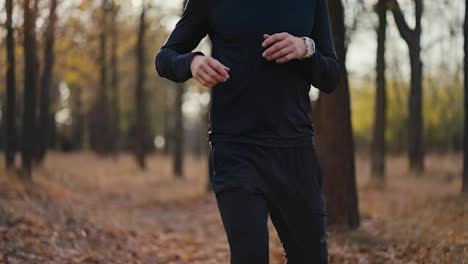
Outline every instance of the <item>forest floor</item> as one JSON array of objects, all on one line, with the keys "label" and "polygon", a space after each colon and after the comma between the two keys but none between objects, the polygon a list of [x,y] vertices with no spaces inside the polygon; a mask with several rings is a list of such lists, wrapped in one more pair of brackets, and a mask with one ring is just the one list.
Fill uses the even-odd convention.
[{"label": "forest floor", "polygon": [[[202,264],[229,263],[228,247],[213,194],[206,192],[207,180],[206,160],[187,157],[185,179],[177,180],[171,174],[171,158],[157,155],[148,158],[148,168],[145,172],[139,171],[130,155],[121,155],[116,158],[100,158],[90,153],[63,154],[51,153],[43,166],[35,170],[32,183],[24,185],[6,174],[0,166],[0,205],[9,218],[0,220],[0,263],[175,263],[198,263]],[[468,263],[468,198],[460,196],[461,154],[442,155],[429,154],[426,161],[426,173],[418,177],[407,172],[406,158],[402,156],[389,156],[387,163],[387,186],[383,190],[369,184],[369,161],[367,155],[357,154],[357,176],[361,226],[354,231],[341,231],[329,228],[329,247],[330,263],[447,263],[451,264]],[[277,235],[270,221],[270,251],[272,264],[283,263],[283,252]]]}]

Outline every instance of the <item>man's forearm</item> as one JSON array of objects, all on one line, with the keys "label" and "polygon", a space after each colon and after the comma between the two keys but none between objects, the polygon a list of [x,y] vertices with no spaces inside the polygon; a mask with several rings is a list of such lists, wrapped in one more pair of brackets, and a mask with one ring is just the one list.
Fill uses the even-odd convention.
[{"label": "man's forearm", "polygon": [[180,53],[172,49],[168,48],[162,48],[157,55],[155,59],[155,66],[156,70],[160,76],[166,78],[175,82],[184,82],[191,78],[192,74],[190,70],[190,64],[194,56],[198,54],[204,55],[202,52],[198,51],[186,53]]}]

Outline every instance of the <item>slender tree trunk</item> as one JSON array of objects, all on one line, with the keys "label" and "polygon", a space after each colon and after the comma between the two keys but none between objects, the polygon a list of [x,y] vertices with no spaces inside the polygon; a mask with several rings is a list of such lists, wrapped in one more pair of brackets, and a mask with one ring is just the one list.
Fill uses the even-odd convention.
[{"label": "slender tree trunk", "polygon": [[146,169],[145,154],[146,154],[145,147],[145,140],[146,130],[145,121],[146,109],[145,104],[146,104],[144,88],[146,78],[145,55],[145,47],[144,43],[146,27],[146,7],[143,0],[142,3],[142,9],[140,17],[140,21],[136,51],[137,63],[137,80],[135,92],[136,106],[136,121],[135,130],[136,138],[135,151],[137,162],[141,169]]},{"label": "slender tree trunk", "polygon": [[465,3],[466,8],[465,9],[464,37],[464,114],[464,146],[463,176],[462,193],[468,193],[468,139],[467,134],[468,136],[468,38],[467,40],[468,34],[468,20],[467,22],[468,14],[468,0],[466,0]]},{"label": "slender tree trunk", "polygon": [[408,135],[409,157],[410,169],[418,173],[417,175],[422,175],[421,173],[424,169],[424,156],[423,131],[422,100],[423,96],[422,83],[422,73],[423,65],[420,56],[421,46],[420,48],[419,39],[410,52],[411,76],[411,86],[409,100],[409,116]]},{"label": "slender tree trunk", "polygon": [[79,86],[73,88],[72,93],[73,102],[72,105],[72,116],[73,114],[72,122],[72,126],[73,126],[71,139],[74,150],[79,150],[83,147],[85,123],[84,120],[82,97],[82,90]]},{"label": "slender tree trunk", "polygon": [[90,140],[91,148],[99,154],[104,155],[112,154],[116,140],[113,138],[114,130],[112,124],[112,117],[109,97],[108,84],[107,46],[108,40],[108,14],[110,10],[110,5],[108,0],[102,0],[101,5],[101,28],[99,48],[100,82],[100,86],[95,103],[91,110],[90,131]]},{"label": "slender tree trunk", "polygon": [[100,52],[100,89],[101,97],[107,98],[108,83],[107,64],[107,12],[108,5],[107,0],[102,0],[101,7],[101,26],[102,28],[100,34],[100,44],[99,48]]},{"label": "slender tree trunk", "polygon": [[164,95],[166,100],[164,103],[164,133],[165,143],[163,151],[164,154],[168,155],[171,153],[172,149],[172,144],[173,140],[172,133],[171,111],[172,107],[173,106],[168,103],[167,104],[168,94],[166,90]]},{"label": "slender tree trunk", "polygon": [[413,0],[415,7],[415,26],[413,29],[409,27],[397,1],[398,0],[391,0],[390,3],[394,19],[400,34],[407,44],[410,55],[411,77],[411,83],[409,99],[408,140],[408,152],[410,169],[420,175],[424,168],[424,150],[422,104],[423,93],[422,82],[423,64],[421,58],[421,43],[420,43],[422,31],[421,23],[423,11],[423,0]]},{"label": "slender tree trunk", "polygon": [[[175,119],[174,130],[173,132],[174,136],[173,147],[174,145],[173,154],[173,169],[175,177],[183,177],[183,167],[184,161],[183,163],[184,151],[184,128],[182,107],[183,101],[183,95],[185,90],[185,86],[182,82],[176,85],[176,93],[174,109],[175,115]],[[188,0],[184,0],[182,4],[182,11],[184,10]]]},{"label": "slender tree trunk", "polygon": [[120,150],[121,144],[120,120],[119,103],[119,93],[118,58],[117,51],[118,53],[118,37],[117,16],[119,11],[119,7],[114,0],[113,2],[111,22],[111,80],[112,92],[111,96],[112,116],[112,124],[114,127],[114,138],[116,143],[114,145],[114,152],[118,152]]},{"label": "slender tree trunk", "polygon": [[379,0],[377,4],[377,11],[379,19],[379,23],[377,31],[377,44],[376,79],[375,115],[373,136],[371,148],[371,174],[373,178],[378,184],[382,184],[384,181],[385,161],[386,145],[385,139],[386,117],[386,100],[385,67],[386,69],[385,54],[386,26],[387,25],[386,18],[387,9],[386,4],[387,0]]},{"label": "slender tree trunk", "polygon": [[324,174],[324,191],[327,203],[328,221],[329,224],[342,226],[352,228],[358,228],[360,221],[355,176],[355,164],[353,135],[351,121],[350,98],[347,71],[345,65],[346,54],[345,39],[345,35],[344,12],[341,0],[329,0],[329,7],[335,46],[339,60],[340,66],[340,75],[339,86],[336,91],[329,95],[322,94],[316,102],[314,108],[314,119],[316,135],[316,143],[320,161]]},{"label": "slender tree trunk", "polygon": [[38,0],[24,0],[24,40],[23,44],[24,52],[24,99],[23,106],[24,104],[22,134],[22,166],[25,172],[25,176],[27,180],[31,180],[32,161],[34,148],[35,122],[36,97],[37,89],[37,71],[38,67],[37,50],[35,27],[38,8]]},{"label": "slender tree trunk", "polygon": [[55,32],[55,26],[57,18],[56,16],[57,0],[50,0],[50,11],[48,24],[46,30],[44,53],[44,67],[41,81],[40,100],[40,109],[38,127],[38,132],[37,153],[36,157],[37,161],[41,162],[44,160],[49,143],[50,135],[51,123],[53,119],[50,112],[50,91],[52,87],[53,78],[54,54]]},{"label": "slender tree trunk", "polygon": [[174,148],[173,157],[173,169],[175,177],[183,177],[183,167],[184,145],[184,138],[183,136],[184,132],[183,115],[182,110],[183,96],[185,88],[185,85],[181,83],[176,84],[176,88],[175,107],[175,121],[173,135],[174,133],[174,139],[173,144]]},{"label": "slender tree trunk", "polygon": [[14,165],[16,146],[16,77],[15,79],[16,73],[15,49],[14,30],[12,24],[13,4],[13,0],[7,0],[5,1],[7,17],[6,23],[7,37],[6,41],[7,57],[8,66],[7,67],[6,90],[5,127],[5,162],[8,169]]}]

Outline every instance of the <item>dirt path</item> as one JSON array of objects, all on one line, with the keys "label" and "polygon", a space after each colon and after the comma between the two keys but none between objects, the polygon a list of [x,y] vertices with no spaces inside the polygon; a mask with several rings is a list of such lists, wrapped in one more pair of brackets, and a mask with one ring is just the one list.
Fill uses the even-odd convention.
[{"label": "dirt path", "polygon": [[[10,215],[8,227],[0,227],[0,263],[228,263],[228,248],[213,195],[206,192],[206,160],[188,159],[185,180],[175,180],[170,172],[171,162],[168,157],[156,156],[150,158],[148,171],[142,172],[137,169],[131,156],[124,155],[114,159],[101,159],[89,153],[71,154],[65,155],[52,153],[44,167],[36,171],[33,186],[25,187],[1,176],[0,203]],[[459,195],[461,159],[460,155],[444,156],[432,156],[427,159],[428,172],[420,178],[407,174],[405,159],[401,157],[390,157],[388,164],[388,181],[386,190],[379,190],[368,185],[368,163],[366,157],[358,156],[357,168],[362,225],[358,230],[345,232],[330,230],[330,263],[463,263],[463,258],[467,259],[467,201]],[[282,249],[276,234],[270,223],[271,251],[271,263],[282,263]]]}]

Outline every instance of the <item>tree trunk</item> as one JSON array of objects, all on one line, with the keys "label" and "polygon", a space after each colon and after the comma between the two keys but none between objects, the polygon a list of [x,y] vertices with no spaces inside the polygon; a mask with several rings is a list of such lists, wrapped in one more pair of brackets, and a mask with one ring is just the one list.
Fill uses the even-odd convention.
[{"label": "tree trunk", "polygon": [[[465,8],[465,12],[464,35],[464,92],[464,117],[465,115],[464,124],[464,148],[463,171],[463,176],[462,193],[468,193],[468,137],[467,139],[468,131],[468,82],[467,84],[468,78],[468,38],[467,40],[468,34],[468,20],[467,22],[468,14],[468,8]],[[468,0],[465,1],[466,5],[464,6],[468,7]]]},{"label": "tree trunk", "polygon": [[83,111],[82,92],[82,88],[78,86],[72,89],[72,94],[71,98],[73,98],[72,105],[72,128],[73,126],[71,138],[72,145],[74,150],[79,150],[83,147],[84,135],[85,124]]},{"label": "tree trunk", "polygon": [[173,144],[174,148],[173,157],[173,169],[175,177],[183,177],[183,166],[184,144],[184,136],[183,138],[184,133],[183,116],[182,110],[183,96],[185,88],[183,83],[177,83],[176,86],[176,93],[174,111],[175,109],[175,121],[173,135],[174,133],[174,139]]},{"label": "tree trunk", "polygon": [[410,51],[411,77],[411,86],[409,100],[408,140],[409,154],[409,162],[411,170],[417,172],[418,175],[422,175],[421,173],[424,169],[424,160],[423,127],[422,104],[423,93],[422,88],[422,71],[423,65],[420,56],[421,47],[420,47],[419,40]]},{"label": "tree trunk", "polygon": [[50,0],[50,11],[48,24],[46,30],[44,53],[44,67],[41,81],[40,100],[40,109],[38,127],[38,136],[36,160],[41,163],[44,160],[49,143],[51,122],[53,122],[53,118],[50,112],[50,91],[52,87],[53,77],[54,55],[55,30],[56,18],[57,0]]},{"label": "tree trunk", "polygon": [[[183,113],[182,111],[183,97],[185,86],[182,82],[176,85],[176,95],[174,108],[175,112],[175,119],[174,130],[173,132],[174,136],[173,147],[174,145],[173,154],[173,169],[175,177],[183,177],[183,172],[184,140],[184,134]],[[182,12],[185,8],[188,0],[184,0],[182,4]]]},{"label": "tree trunk", "polygon": [[90,123],[90,140],[91,148],[99,154],[103,155],[107,155],[113,152],[115,141],[113,137],[114,130],[112,126],[112,116],[109,98],[108,83],[107,47],[108,33],[108,14],[110,10],[110,6],[108,0],[102,0],[101,5],[101,27],[99,51],[100,77],[100,86],[95,103],[92,108],[90,114],[91,118]]},{"label": "tree trunk", "polygon": [[340,66],[340,75],[339,86],[336,91],[329,95],[322,94],[316,102],[314,108],[314,119],[316,135],[316,143],[320,161],[324,174],[324,191],[327,203],[328,223],[332,225],[337,225],[352,228],[358,228],[360,221],[355,176],[355,168],[354,145],[351,121],[350,100],[348,79],[347,72],[345,65],[346,54],[345,41],[345,35],[344,12],[341,0],[329,0],[329,7],[335,46],[339,60]]},{"label": "tree trunk", "polygon": [[423,64],[421,58],[421,43],[420,43],[422,31],[421,23],[423,11],[423,0],[413,0],[415,5],[415,26],[413,29],[409,27],[397,1],[395,0],[391,0],[390,3],[394,19],[400,34],[407,44],[410,56],[411,76],[411,83],[409,99],[408,138],[408,154],[410,169],[420,175],[424,168],[424,150],[422,104],[423,91],[422,88],[422,82]]},{"label": "tree trunk", "polygon": [[[37,49],[35,27],[38,8],[38,0],[24,0],[24,40],[23,44],[24,52],[24,96],[23,102],[24,108],[23,115],[22,138],[22,166],[24,170],[26,179],[31,181],[32,159],[33,158],[35,127],[35,117],[37,85],[37,70],[38,68]],[[33,2],[33,6],[31,6],[31,2]]]},{"label": "tree trunk", "polygon": [[387,25],[386,18],[386,14],[387,10],[386,5],[387,0],[379,0],[377,4],[377,11],[379,19],[379,23],[377,31],[377,41],[376,78],[375,116],[374,124],[373,137],[371,145],[371,175],[373,180],[379,185],[384,183],[385,160],[386,146],[385,138],[386,118],[386,100],[385,67],[386,69],[385,54],[386,26]]},{"label": "tree trunk", "polygon": [[16,148],[16,79],[15,77],[16,73],[15,49],[14,30],[12,24],[13,4],[13,0],[6,0],[5,4],[6,6],[7,18],[6,23],[7,37],[6,41],[7,57],[8,67],[7,65],[6,92],[5,124],[5,138],[4,136],[5,144],[5,158],[6,168],[11,169],[14,163]]},{"label": "tree trunk", "polygon": [[145,123],[146,109],[145,104],[146,104],[144,88],[146,78],[145,55],[145,47],[144,43],[146,26],[146,7],[143,0],[142,3],[142,11],[141,11],[139,28],[137,45],[136,49],[137,65],[137,80],[135,92],[136,106],[136,119],[135,132],[136,138],[135,151],[137,162],[141,169],[146,169],[145,156],[146,152],[145,145],[145,136],[146,128]]},{"label": "tree trunk", "polygon": [[118,48],[118,35],[117,16],[119,11],[119,7],[114,0],[112,4],[111,29],[111,81],[112,91],[111,96],[112,118],[112,124],[114,128],[114,135],[113,137],[115,141],[114,148],[114,152],[119,152],[121,145],[120,119],[119,104],[119,94],[118,59],[118,54],[117,56]]}]

